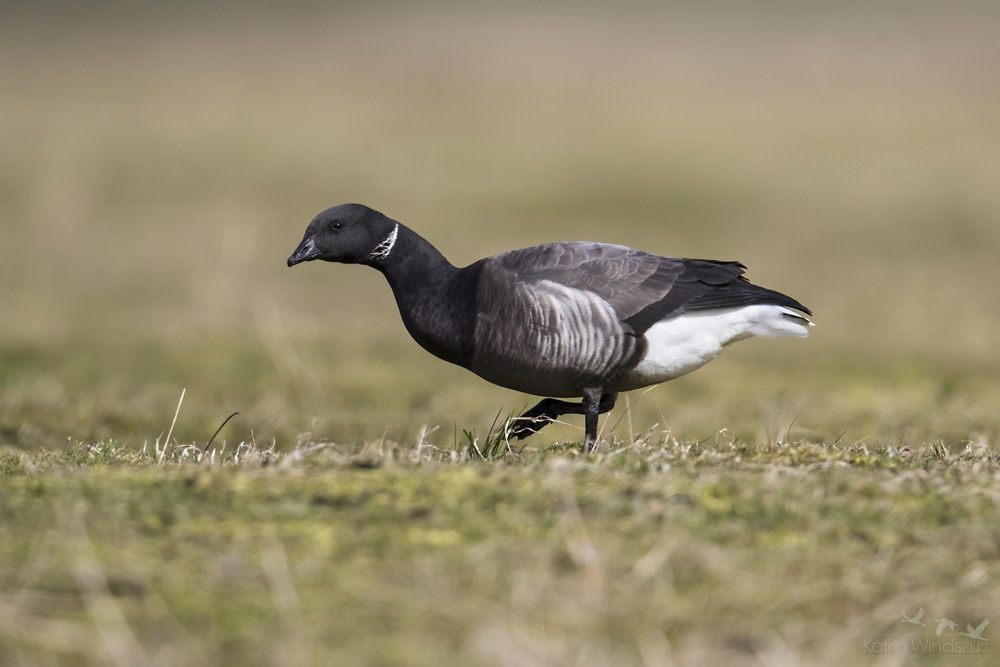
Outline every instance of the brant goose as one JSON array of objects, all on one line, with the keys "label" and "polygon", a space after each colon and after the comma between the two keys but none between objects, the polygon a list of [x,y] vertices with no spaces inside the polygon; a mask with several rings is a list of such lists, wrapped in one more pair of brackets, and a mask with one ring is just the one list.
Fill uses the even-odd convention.
[{"label": "brant goose", "polygon": [[745,267],[737,262],[661,257],[624,246],[587,242],[560,242],[505,252],[461,268],[454,267],[432,244],[405,226],[366,206],[348,203],[321,212],[307,227],[304,238],[287,261],[289,266],[312,260],[368,265],[382,272],[390,285],[407,332],[427,351],[501,386],[526,393],[563,398],[582,397],[580,404],[547,397],[519,417],[510,435],[523,439],[564,414],[585,415],[584,452],[596,441],[598,415],[613,408],[619,392],[654,385],[689,373],[717,356],[725,345],[754,336],[808,336],[810,310],[787,295],[751,284],[743,275]]}]

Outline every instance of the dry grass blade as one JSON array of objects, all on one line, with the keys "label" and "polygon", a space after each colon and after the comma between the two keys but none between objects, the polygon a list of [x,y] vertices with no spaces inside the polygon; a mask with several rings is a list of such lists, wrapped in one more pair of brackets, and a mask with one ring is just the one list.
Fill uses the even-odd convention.
[{"label": "dry grass blade", "polygon": [[161,450],[158,463],[161,463],[166,455],[168,449],[171,447],[170,443],[172,435],[184,398],[186,392],[186,388],[183,388],[169,429],[162,450]]}]

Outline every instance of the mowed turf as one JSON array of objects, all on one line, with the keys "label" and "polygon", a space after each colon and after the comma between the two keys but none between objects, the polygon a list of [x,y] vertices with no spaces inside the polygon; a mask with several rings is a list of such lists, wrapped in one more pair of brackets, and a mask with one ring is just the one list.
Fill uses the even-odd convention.
[{"label": "mowed turf", "polygon": [[[1000,210],[1000,103],[995,94],[997,12],[974,2],[943,9],[806,8],[791,16],[765,4],[708,11],[647,8],[636,14],[383,10],[128,14],[13,13],[0,27],[0,305],[0,664],[788,664],[975,664],[999,621],[997,444]],[[497,388],[429,356],[407,337],[383,279],[368,268],[312,264],[289,272],[284,263],[313,214],[345,200],[365,202],[421,232],[459,266],[513,247],[575,239],[621,243],[659,254],[743,261],[752,281],[788,293],[815,311],[809,339],[741,342],[693,375],[626,398],[600,424],[606,442],[592,458],[578,455],[583,422],[572,417],[509,450],[494,426],[537,399]],[[988,620],[985,645],[957,634]],[[238,410],[203,458],[199,454],[223,419]],[[925,626],[903,623],[923,607]],[[938,618],[957,624],[937,636]]]}]

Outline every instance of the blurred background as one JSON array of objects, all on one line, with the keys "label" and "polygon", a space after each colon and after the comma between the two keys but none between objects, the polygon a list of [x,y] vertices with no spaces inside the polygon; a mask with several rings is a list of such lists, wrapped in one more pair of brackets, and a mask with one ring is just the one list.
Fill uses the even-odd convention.
[{"label": "blurred background", "polygon": [[[230,412],[241,412],[219,437],[290,447],[302,437],[361,443],[383,437],[412,442],[425,426],[438,446],[451,446],[466,429],[485,433],[497,414],[520,410],[536,400],[486,383],[425,353],[406,335],[385,280],[369,268],[312,263],[290,270],[284,264],[314,214],[347,200],[369,204],[423,234],[458,266],[510,248],[570,238],[614,242],[660,254],[744,261],[752,281],[791,294],[813,309],[817,325],[810,338],[743,342],[699,372],[620,402],[604,429],[624,437],[656,428],[686,439],[729,437],[902,444],[997,439],[1000,365],[994,347],[1000,320],[1000,7],[991,2],[864,2],[554,3],[319,3],[280,3],[4,3],[0,34],[0,445],[35,448],[111,439],[137,448],[164,436],[183,388],[186,396],[174,434],[181,442],[204,442]],[[534,444],[580,438],[580,424],[543,431]]]}]

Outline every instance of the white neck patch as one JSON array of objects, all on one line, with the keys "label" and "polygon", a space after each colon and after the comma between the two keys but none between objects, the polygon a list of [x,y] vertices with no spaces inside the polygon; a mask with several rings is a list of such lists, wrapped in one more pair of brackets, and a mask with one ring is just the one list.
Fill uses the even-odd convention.
[{"label": "white neck patch", "polygon": [[392,250],[397,239],[399,224],[397,223],[391,233],[368,255],[368,261],[385,259]]}]

